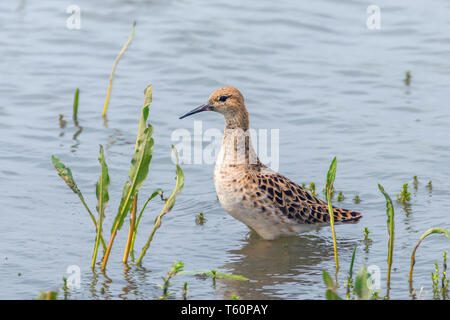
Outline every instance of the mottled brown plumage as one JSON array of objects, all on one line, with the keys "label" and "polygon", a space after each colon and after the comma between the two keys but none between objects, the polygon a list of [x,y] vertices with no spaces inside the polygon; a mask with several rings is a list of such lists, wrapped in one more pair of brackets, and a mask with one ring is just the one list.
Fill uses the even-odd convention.
[{"label": "mottled brown plumage", "polygon": [[[215,185],[219,200],[224,208],[228,213],[254,230],[265,239],[274,239],[278,237],[310,230],[317,225],[328,224],[330,219],[327,203],[319,199],[286,177],[269,168],[260,162],[252,146],[248,130],[249,126],[249,120],[243,96],[235,87],[224,87],[212,93],[207,103],[184,116],[203,111],[214,111],[223,114],[226,122],[224,136],[221,150],[216,162],[214,177]],[[362,215],[354,211],[337,208],[333,208],[335,223],[357,223]]]}]

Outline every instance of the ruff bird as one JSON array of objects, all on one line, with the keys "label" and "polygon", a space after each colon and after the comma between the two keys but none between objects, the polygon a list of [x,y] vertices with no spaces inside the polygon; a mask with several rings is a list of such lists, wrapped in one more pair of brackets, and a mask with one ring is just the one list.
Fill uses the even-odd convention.
[{"label": "ruff bird", "polygon": [[[223,208],[232,216],[246,225],[260,235],[263,239],[272,240],[282,236],[288,236],[312,230],[317,226],[329,224],[330,219],[327,203],[319,199],[308,191],[286,177],[264,165],[258,158],[252,146],[249,131],[249,117],[241,91],[229,86],[218,89],[210,95],[208,102],[185,114],[180,119],[204,111],[214,111],[222,114],[225,119],[225,127],[222,145],[216,161],[214,176],[215,189],[219,200]],[[333,208],[335,223],[357,223],[361,217],[360,213],[345,209]]]}]

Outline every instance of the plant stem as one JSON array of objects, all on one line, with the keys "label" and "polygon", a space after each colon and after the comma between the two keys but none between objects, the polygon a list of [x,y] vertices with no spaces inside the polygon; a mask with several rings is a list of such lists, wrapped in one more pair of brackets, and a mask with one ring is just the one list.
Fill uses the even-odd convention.
[{"label": "plant stem", "polygon": [[331,202],[331,195],[336,172],[337,160],[335,156],[331,164],[327,175],[326,194],[327,201],[330,218],[330,225],[332,230],[333,242],[334,253],[336,268],[335,279],[337,285],[337,277],[339,270],[338,254],[337,251],[336,236],[334,224],[334,213],[333,208]]},{"label": "plant stem", "polygon": [[77,121],[78,108],[79,98],[79,93],[80,91],[77,87],[74,98],[73,113],[73,119],[76,123]]},{"label": "plant stem", "polygon": [[135,28],[136,22],[134,22],[132,27],[132,31],[128,39],[122,48],[113,65],[113,68],[110,75],[106,98],[102,114],[103,117],[107,116],[106,115],[107,110],[110,98],[112,86],[113,79],[114,77],[115,71],[120,60],[122,58],[131,42],[134,36],[135,32]]},{"label": "plant stem", "polygon": [[115,237],[117,233],[119,222],[118,220],[114,226],[114,228],[112,234],[111,234],[109,242],[103,258],[102,263],[101,270],[103,271],[105,270],[112,247]]},{"label": "plant stem", "polygon": [[136,217],[137,205],[138,194],[136,194],[133,201],[131,214],[129,232],[126,247],[124,254],[123,261],[122,261],[125,265],[127,262],[133,238],[135,226]]},{"label": "plant stem", "polygon": [[[97,222],[94,216],[87,205],[85,201],[83,196],[82,196],[81,193],[78,194],[81,201],[88,212],[95,226],[97,232],[98,234],[98,227]],[[107,248],[103,238],[101,234],[100,234],[99,240],[100,239],[104,252]]]}]

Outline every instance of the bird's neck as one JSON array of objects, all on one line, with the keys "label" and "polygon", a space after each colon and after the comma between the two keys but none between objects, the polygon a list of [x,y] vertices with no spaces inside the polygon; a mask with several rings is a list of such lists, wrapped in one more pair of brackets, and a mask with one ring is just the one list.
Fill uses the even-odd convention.
[{"label": "bird's neck", "polygon": [[225,130],[229,129],[231,130],[236,129],[240,129],[244,131],[248,131],[249,127],[249,118],[248,113],[245,107],[243,107],[243,108],[228,114],[225,114]]}]

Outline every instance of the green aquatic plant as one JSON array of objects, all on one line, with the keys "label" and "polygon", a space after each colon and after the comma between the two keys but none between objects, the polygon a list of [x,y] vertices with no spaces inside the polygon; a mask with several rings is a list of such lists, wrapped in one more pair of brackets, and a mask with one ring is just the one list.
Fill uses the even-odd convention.
[{"label": "green aquatic plant", "polygon": [[309,190],[313,196],[317,196],[316,190],[316,186],[314,182],[310,182],[309,188],[306,189]]},{"label": "green aquatic plant", "polygon": [[[135,144],[134,152],[136,153],[140,145],[140,140],[144,135],[147,125],[149,110],[152,100],[152,85],[149,85],[144,91],[144,103],[141,112],[141,116],[139,122],[138,132]],[[130,218],[130,222],[128,236],[123,258],[122,262],[126,265],[130,251],[132,252],[132,256],[134,260],[134,253],[132,250],[136,233],[137,228],[136,223],[137,206],[138,196],[138,191],[136,191],[131,207]],[[149,162],[151,160],[153,150],[151,150]],[[126,183],[124,187],[124,193],[127,186]],[[148,204],[149,200],[148,199],[144,207]],[[152,144],[151,148],[153,149],[153,141],[150,143]]]},{"label": "green aquatic plant", "polygon": [[[355,281],[354,288],[355,300],[367,300],[374,299],[374,295],[372,291],[369,287],[370,275],[367,271],[367,269],[364,265],[358,272]],[[343,300],[337,293],[337,286],[327,272],[323,270],[322,273],[324,282],[327,288],[326,291],[325,296],[327,300]]]},{"label": "green aquatic plant", "polygon": [[232,300],[240,300],[240,297],[238,295],[232,294],[231,299]]},{"label": "green aquatic plant", "polygon": [[359,271],[356,277],[354,288],[356,299],[357,300],[369,300],[372,296],[372,291],[369,287],[368,284],[370,280],[370,276],[365,266],[363,266]]},{"label": "green aquatic plant", "polygon": [[153,229],[146,243],[143,248],[141,253],[137,261],[138,264],[141,264],[142,260],[146,253],[148,249],[156,231],[160,228],[162,221],[163,216],[171,211],[175,203],[175,199],[177,195],[181,192],[184,186],[184,175],[182,170],[179,164],[179,159],[178,154],[176,149],[172,144],[172,148],[174,152],[176,161],[176,183],[171,195],[169,197],[165,202],[164,206],[155,221]]},{"label": "green aquatic plant", "polygon": [[324,270],[322,272],[323,280],[326,286],[326,289],[325,296],[327,300],[342,300],[337,294],[337,286],[334,282],[330,275]]},{"label": "green aquatic plant", "polygon": [[109,79],[108,88],[103,110],[102,112],[102,116],[105,117],[107,112],[107,110],[109,103],[114,75],[118,64],[121,58],[123,57],[131,42],[134,37],[135,31],[136,21],[134,21],[133,24],[131,33],[129,37],[122,48],[115,60],[113,66]]},{"label": "green aquatic plant", "polygon": [[440,299],[439,280],[439,267],[437,262],[435,262],[435,273],[431,272],[432,286],[433,292],[433,296],[435,300],[439,300]]},{"label": "green aquatic plant", "polygon": [[[63,114],[59,114],[59,125],[60,129],[64,129],[66,126],[67,125],[67,121],[65,119],[64,121],[64,116]],[[64,134],[62,133],[59,135],[61,136]]]},{"label": "green aquatic plant", "polygon": [[187,295],[188,287],[187,282],[184,282],[183,285],[182,299],[185,300],[187,300]]},{"label": "green aquatic plant", "polygon": [[78,118],[78,113],[79,95],[80,91],[78,87],[75,92],[74,98],[73,109],[73,118],[74,122],[76,122]]},{"label": "green aquatic plant", "polygon": [[337,199],[338,202],[342,202],[345,198],[345,196],[344,196],[342,191],[339,191],[339,193]]},{"label": "green aquatic plant", "polygon": [[184,265],[182,261],[175,261],[172,266],[170,271],[167,274],[165,278],[163,278],[164,282],[160,287],[162,288],[163,292],[162,296],[158,299],[162,300],[165,300],[170,295],[169,290],[170,284],[170,280],[182,271],[184,267]]},{"label": "green aquatic plant", "polygon": [[[449,279],[447,279],[447,252],[443,252],[443,265],[442,276],[440,279],[440,273],[439,266],[437,262],[435,262],[435,272],[431,272],[432,285],[433,291],[433,296],[435,300],[447,300],[448,298],[449,283]],[[439,285],[441,285],[440,289]]]},{"label": "green aquatic plant", "polygon": [[[85,201],[85,200],[74,179],[70,168],[65,166],[56,156],[52,155],[51,158],[53,164],[58,174],[65,182],[70,189],[77,195],[87,211],[97,231],[98,228],[96,219],[95,218]],[[102,244],[104,250],[106,250],[106,245],[104,241],[102,236],[100,234],[100,241]]]},{"label": "green aquatic plant", "polygon": [[58,294],[57,292],[53,291],[49,291],[45,292],[41,291],[39,295],[36,298],[36,300],[57,300]]},{"label": "green aquatic plant", "polygon": [[445,237],[450,238],[450,231],[444,228],[431,228],[429,229],[423,233],[413,250],[411,257],[411,262],[409,276],[410,291],[412,292],[413,274],[413,270],[415,263],[415,254],[421,243],[426,237],[432,234],[443,234]]},{"label": "green aquatic plant", "polygon": [[354,199],[353,200],[354,203],[357,204],[361,203],[361,202],[360,198],[358,194],[356,194]]},{"label": "green aquatic plant", "polygon": [[427,183],[427,187],[429,190],[431,192],[433,188],[432,181],[431,180]]},{"label": "green aquatic plant", "polygon": [[418,188],[418,184],[419,184],[417,175],[416,175],[414,176],[413,177],[413,185],[415,190],[419,189]]},{"label": "green aquatic plant", "polygon": [[379,190],[384,196],[386,200],[386,204],[387,226],[389,238],[388,247],[388,261],[387,284],[387,291],[386,296],[389,300],[390,288],[390,283],[392,264],[393,260],[394,244],[394,233],[395,229],[394,218],[394,210],[391,198],[385,191],[383,187],[378,183]]},{"label": "green aquatic plant", "polygon": [[354,284],[353,279],[353,269],[356,251],[357,246],[355,246],[353,251],[349,272],[347,279],[347,289],[346,296],[347,294],[347,299],[348,301],[351,297],[351,293],[353,289]]},{"label": "green aquatic plant", "polygon": [[336,236],[334,224],[334,215],[333,208],[331,202],[332,197],[331,193],[332,191],[336,173],[337,162],[337,158],[335,156],[331,163],[329,170],[327,174],[326,189],[326,200],[328,204],[328,209],[330,217],[330,224],[332,231],[333,243],[335,262],[336,267],[336,271],[335,275],[337,280],[337,275],[339,270],[338,253],[337,251]]},{"label": "green aquatic plant", "polygon": [[363,240],[365,245],[364,250],[367,254],[369,250],[369,247],[372,243],[373,241],[369,236],[372,232],[371,233],[367,227],[366,226],[363,230]]},{"label": "green aquatic plant", "polygon": [[198,225],[205,225],[203,224],[207,221],[206,220],[204,216],[203,212],[200,212],[199,215],[197,215],[195,219],[195,223]]},{"label": "green aquatic plant", "polygon": [[134,261],[134,248],[135,238],[137,233],[138,227],[142,217],[143,213],[147,206],[150,201],[154,198],[159,195],[162,201],[164,201],[164,195],[162,190],[160,189],[156,189],[148,198],[145,203],[140,212],[138,217],[132,230],[133,232],[129,251],[130,251],[131,256],[133,261]]},{"label": "green aquatic plant", "polygon": [[412,76],[410,71],[406,71],[405,76],[404,82],[408,87],[411,83]]},{"label": "green aquatic plant", "polygon": [[240,275],[236,275],[220,272],[216,270],[198,270],[194,271],[183,271],[178,273],[181,275],[192,275],[211,278],[213,283],[214,287],[216,283],[216,279],[228,279],[242,281],[248,281],[249,279],[245,277]]},{"label": "green aquatic plant", "polygon": [[100,146],[100,150],[99,161],[101,165],[101,174],[98,181],[97,180],[96,188],[97,206],[96,206],[99,216],[97,224],[97,233],[93,256],[91,266],[93,270],[95,266],[98,249],[100,238],[102,234],[102,223],[105,216],[105,209],[109,199],[108,186],[109,188],[110,180],[108,170],[104,155],[103,146]]},{"label": "green aquatic plant", "polygon": [[241,281],[248,281],[249,279],[241,275],[235,275],[227,273],[216,271],[218,270],[197,270],[195,271],[183,271],[178,274],[183,275],[194,275],[199,276],[210,277],[213,279],[229,279]]},{"label": "green aquatic plant", "polygon": [[[111,234],[107,249],[104,256],[101,269],[105,270],[112,247],[115,238],[118,230],[120,230],[127,215],[131,210],[135,215],[136,211],[132,209],[132,205],[135,200],[136,195],[146,179],[148,173],[153,151],[154,141],[152,136],[153,132],[153,128],[150,124],[146,124],[145,128],[141,133],[141,128],[140,126],[137,138],[137,143],[135,147],[135,152],[133,156],[128,174],[128,179],[124,185],[120,205],[111,230]],[[124,255],[124,264],[128,255],[128,251],[131,245],[132,235],[134,233],[129,234]],[[144,106],[140,116],[146,121],[148,117],[148,106]],[[149,93],[146,90],[146,95],[151,94],[151,89]],[[133,222],[130,227],[133,228],[134,224]]]},{"label": "green aquatic plant", "polygon": [[397,193],[397,201],[404,203],[410,200],[410,196],[411,196],[410,192],[408,192],[408,183],[404,183],[401,191],[398,195]]},{"label": "green aquatic plant", "polygon": [[[97,210],[99,215],[98,222],[87,205],[81,192],[75,182],[70,168],[66,167],[57,157],[52,156],[52,161],[59,176],[63,179],[73,192],[77,194],[88,212],[93,222],[96,229],[96,238],[91,266],[94,268],[98,251],[99,242],[102,244],[104,252],[100,269],[105,270],[116,235],[122,226],[127,215],[130,213],[130,227],[123,259],[123,263],[127,262],[130,251],[133,251],[136,233],[144,211],[149,201],[159,195],[163,198],[163,193],[161,189],[157,189],[146,201],[137,218],[137,208],[138,192],[146,179],[149,171],[149,167],[152,157],[154,142],[152,135],[153,131],[152,126],[148,123],[149,107],[152,100],[152,88],[150,84],[145,91],[145,99],[141,114],[133,158],[132,158],[127,180],[123,188],[121,201],[111,229],[111,235],[107,246],[105,243],[102,234],[102,227],[105,216],[105,211],[106,205],[109,199],[108,188],[110,182],[108,171],[102,145],[100,148],[100,154],[99,159],[101,166],[101,174],[96,186],[97,204]],[[181,168],[178,163],[178,157],[176,149],[172,146],[173,151],[177,160],[176,167],[177,180],[175,189],[171,196],[167,199],[163,209],[157,219],[151,236],[149,242],[160,225],[161,217],[173,208],[175,201],[175,197],[182,189],[184,182],[184,177]],[[140,263],[149,245],[148,241],[138,261]]]}]

